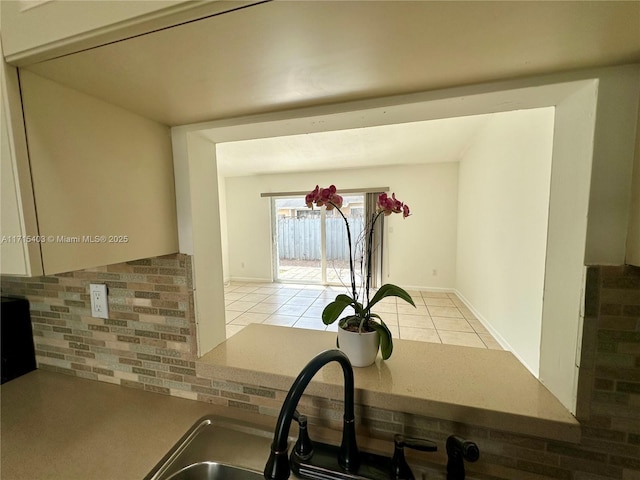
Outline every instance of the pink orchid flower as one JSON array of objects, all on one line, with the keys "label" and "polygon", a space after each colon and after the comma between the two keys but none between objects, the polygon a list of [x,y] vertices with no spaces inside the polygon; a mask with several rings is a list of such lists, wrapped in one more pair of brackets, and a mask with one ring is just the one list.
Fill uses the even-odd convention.
[{"label": "pink orchid flower", "polygon": [[331,210],[336,207],[341,209],[343,202],[343,197],[337,194],[337,188],[333,185],[327,188],[320,189],[317,184],[316,187],[313,191],[306,195],[305,200],[307,207],[312,208],[314,204],[319,207],[326,206],[326,210]]},{"label": "pink orchid flower", "polygon": [[308,208],[313,208],[313,204],[317,201],[319,194],[319,187],[317,184],[315,188],[313,191],[306,195],[305,200],[305,202]]},{"label": "pink orchid flower", "polygon": [[378,198],[377,207],[377,212],[383,212],[385,216],[391,215],[393,213],[403,213],[403,219],[410,215],[408,206],[396,199],[394,192],[390,199],[386,193],[382,193]]}]

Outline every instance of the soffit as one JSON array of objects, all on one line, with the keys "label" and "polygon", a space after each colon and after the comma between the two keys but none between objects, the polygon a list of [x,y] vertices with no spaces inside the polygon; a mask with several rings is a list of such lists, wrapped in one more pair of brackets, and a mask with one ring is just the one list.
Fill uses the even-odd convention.
[{"label": "soffit", "polygon": [[170,126],[309,106],[422,91],[551,72],[640,61],[640,2],[433,2],[359,1],[353,2],[277,1],[258,5],[29,66],[33,72]]}]

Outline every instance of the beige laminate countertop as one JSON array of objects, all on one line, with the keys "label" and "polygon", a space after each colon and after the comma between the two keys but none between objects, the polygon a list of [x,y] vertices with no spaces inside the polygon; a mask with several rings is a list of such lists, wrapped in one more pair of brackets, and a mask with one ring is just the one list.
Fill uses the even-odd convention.
[{"label": "beige laminate countertop", "polygon": [[[216,415],[216,425],[244,425],[263,432],[260,437],[248,438],[232,431],[222,434],[224,444],[216,443],[216,454],[208,459],[261,471],[268,456],[275,419],[223,407],[60,374],[45,370],[36,370],[1,386],[1,449],[0,478],[5,480],[140,480],[146,477],[187,431],[203,416]],[[391,443],[359,437],[358,444],[364,450],[391,455]],[[341,433],[314,426],[314,439],[338,445]],[[436,464],[423,463],[415,472],[427,472],[429,478],[444,480],[444,468]]]},{"label": "beige laminate countertop", "polygon": [[[394,339],[394,353],[388,361],[382,361],[379,355],[374,365],[355,369],[356,403],[389,410],[416,414],[511,432],[578,443],[580,436],[580,425],[570,413],[510,352]],[[201,358],[197,366],[199,375],[279,389],[287,391],[302,368],[312,357],[323,350],[335,348],[336,333],[259,324],[251,324]],[[307,393],[327,398],[342,398],[343,376],[339,366],[334,362],[321,369],[307,389]]]},{"label": "beige laminate countertop", "polygon": [[47,479],[66,480],[139,480],[145,477],[167,452],[198,419],[207,414],[227,415],[227,409],[207,404],[64,375],[42,370],[36,370],[2,385],[1,390],[1,462],[0,477],[4,480],[43,480]]},{"label": "beige laminate countertop", "polygon": [[[4,480],[39,480],[50,479],[81,480],[142,479],[199,418],[211,414],[231,418],[240,414],[247,420],[272,429],[275,419],[209,404],[38,370],[4,384],[0,389],[1,451],[0,477]],[[578,441],[580,433],[579,423],[510,353],[409,341],[398,341],[392,359],[384,362],[379,359],[374,366],[355,369],[356,403],[417,414],[560,440]],[[336,346],[334,333],[261,325],[251,325],[213,350],[197,362],[198,375],[287,390],[304,365],[318,352]],[[342,371],[333,362],[322,369],[308,388],[308,394],[340,399],[343,394]]]}]

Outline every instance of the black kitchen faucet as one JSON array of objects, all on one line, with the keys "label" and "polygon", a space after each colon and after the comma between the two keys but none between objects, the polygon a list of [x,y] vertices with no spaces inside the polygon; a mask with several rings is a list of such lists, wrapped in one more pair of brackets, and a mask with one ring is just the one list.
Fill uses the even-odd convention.
[{"label": "black kitchen faucet", "polygon": [[[314,357],[302,370],[292,385],[285,399],[277,421],[269,458],[265,466],[264,475],[267,480],[287,480],[292,470],[299,478],[345,480],[414,480],[414,476],[404,457],[404,447],[427,451],[437,451],[436,443],[426,440],[406,438],[396,434],[394,441],[395,450],[392,458],[359,451],[356,440],[354,406],[354,376],[351,364],[347,356],[339,350],[327,350]],[[344,410],[342,440],[340,447],[311,441],[308,434],[306,417],[296,410],[299,400],[310,381],[321,368],[332,361],[338,362],[342,368],[344,376]],[[288,448],[288,436],[292,420],[299,422],[299,437],[289,459]]]}]

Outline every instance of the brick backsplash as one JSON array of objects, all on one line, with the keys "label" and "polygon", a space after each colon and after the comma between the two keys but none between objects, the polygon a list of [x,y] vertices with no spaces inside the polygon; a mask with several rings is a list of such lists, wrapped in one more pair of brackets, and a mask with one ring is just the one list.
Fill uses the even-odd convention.
[{"label": "brick backsplash", "polygon": [[[277,416],[287,392],[259,385],[250,385],[220,380],[204,374],[208,369],[196,359],[191,256],[176,254],[47,277],[31,278],[2,277],[2,294],[23,296],[30,300],[35,343],[39,368],[205,402],[262,415]],[[467,467],[469,478],[535,480],[548,478],[572,480],[640,480],[640,269],[631,267],[588,267],[577,417],[583,426],[581,443],[573,444],[423,416],[355,405],[361,434],[390,441],[394,433],[430,438],[443,445],[448,435],[455,433],[476,441],[481,449],[481,460]],[[336,429],[341,428],[342,404],[340,400],[303,396],[300,406],[312,423]],[[109,319],[92,318],[89,302],[89,283],[105,283],[109,288]],[[412,457],[431,478],[445,478],[438,474],[434,477],[429,463],[420,463],[425,458],[441,467],[447,462],[443,447],[437,453]]]},{"label": "brick backsplash", "polygon": [[[50,276],[27,278],[3,276],[1,286],[2,294],[29,298],[38,367],[87,378],[136,387],[163,393],[170,393],[170,385],[178,388],[189,389],[184,377],[195,375],[196,346],[191,257],[177,254]],[[91,317],[89,283],[107,284],[109,319]]]},{"label": "brick backsplash", "polygon": [[577,416],[582,425],[583,438],[582,445],[590,450],[597,450],[606,455],[586,458],[581,466],[591,466],[594,474],[599,473],[601,477],[575,477],[580,478],[621,478],[625,480],[640,480],[640,268],[629,266],[595,266],[588,268],[585,296],[583,336],[579,383]]}]

